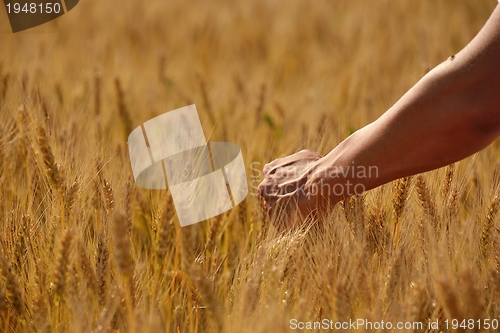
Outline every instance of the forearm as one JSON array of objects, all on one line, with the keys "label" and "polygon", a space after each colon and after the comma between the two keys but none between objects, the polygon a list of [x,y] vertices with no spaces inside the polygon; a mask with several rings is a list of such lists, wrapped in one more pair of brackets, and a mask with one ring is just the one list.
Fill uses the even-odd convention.
[{"label": "forearm", "polygon": [[[497,137],[500,123],[499,103],[500,87],[499,77],[500,47],[498,29],[500,14],[498,7],[481,32],[469,45],[452,59],[446,61],[427,74],[390,109],[376,121],[361,129],[345,140],[330,153],[318,162],[312,177],[316,182],[320,179],[330,185],[361,184],[367,190],[398,178],[438,168],[462,159],[478,151],[488,145]],[[324,176],[335,174],[335,170],[342,172],[335,177]],[[334,200],[341,199],[331,195]]]},{"label": "forearm", "polygon": [[358,131],[344,141],[318,163],[323,168],[333,168],[343,174],[321,171],[322,175],[332,174],[337,176],[330,180],[332,185],[340,181],[349,182],[353,184],[362,184],[364,189],[368,190],[398,178],[432,170],[460,160],[482,149],[494,140],[497,134],[485,132],[475,127],[474,123],[458,118],[454,118],[449,109],[444,107],[438,110],[424,104],[420,106],[426,110],[419,111],[419,102],[411,105],[395,105],[388,113],[378,120]]}]

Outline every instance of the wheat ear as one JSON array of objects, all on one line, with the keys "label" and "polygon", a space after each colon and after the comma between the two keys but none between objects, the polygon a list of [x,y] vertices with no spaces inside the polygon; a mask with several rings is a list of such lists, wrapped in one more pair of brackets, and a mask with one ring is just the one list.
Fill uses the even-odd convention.
[{"label": "wheat ear", "polygon": [[490,203],[487,212],[483,226],[481,236],[481,252],[486,255],[490,240],[491,236],[491,232],[494,226],[495,219],[497,214],[500,207],[500,195],[496,195]]},{"label": "wheat ear", "polygon": [[64,293],[66,286],[66,280],[68,272],[68,266],[70,259],[71,242],[73,237],[73,234],[71,230],[68,230],[63,237],[58,255],[56,269],[54,273],[54,292],[62,296]]},{"label": "wheat ear", "polygon": [[393,237],[396,247],[399,242],[400,235],[401,221],[401,217],[408,197],[411,181],[411,177],[404,177],[393,182],[393,197],[392,201],[393,213]]},{"label": "wheat ear", "polygon": [[426,215],[430,218],[436,233],[439,231],[439,218],[434,200],[432,195],[422,175],[418,175],[416,183],[416,186],[418,197]]},{"label": "wheat ear", "polygon": [[3,251],[0,248],[0,266],[1,272],[5,280],[7,299],[12,307],[19,315],[23,313],[24,307],[24,302],[22,294],[22,288],[18,277],[13,271],[10,263],[5,256]]}]

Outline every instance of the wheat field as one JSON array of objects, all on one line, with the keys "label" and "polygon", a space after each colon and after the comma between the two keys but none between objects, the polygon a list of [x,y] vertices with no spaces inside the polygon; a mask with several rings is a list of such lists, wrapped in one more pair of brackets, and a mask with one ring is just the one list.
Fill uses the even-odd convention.
[{"label": "wheat field", "polygon": [[[82,1],[71,12],[47,24],[12,35],[5,11],[0,10],[0,332],[290,332],[294,322],[349,321],[422,322],[424,326],[407,329],[362,327],[355,331],[399,332],[498,331],[493,328],[445,327],[445,320],[500,320],[500,140],[470,158],[439,170],[399,180],[337,204],[333,213],[302,229],[277,234],[265,214],[255,190],[264,163],[308,147],[324,155],[348,135],[377,118],[429,70],[465,46],[489,17],[497,1],[292,0],[287,2],[272,0],[238,1],[214,0]],[[196,104],[208,141],[228,141],[240,145],[247,169],[250,194],[238,207],[204,222],[180,228],[169,191],[141,189],[134,184],[126,140],[131,130],[153,117],[189,104]],[[438,320],[438,327],[428,326]]]}]

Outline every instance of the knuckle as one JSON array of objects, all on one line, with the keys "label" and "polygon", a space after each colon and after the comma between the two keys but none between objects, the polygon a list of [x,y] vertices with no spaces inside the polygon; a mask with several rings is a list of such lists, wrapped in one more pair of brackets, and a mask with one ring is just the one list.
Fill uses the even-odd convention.
[{"label": "knuckle", "polygon": [[268,163],[264,165],[263,170],[263,171],[265,174],[269,172],[271,168],[272,169],[274,166],[274,161],[269,163]]}]

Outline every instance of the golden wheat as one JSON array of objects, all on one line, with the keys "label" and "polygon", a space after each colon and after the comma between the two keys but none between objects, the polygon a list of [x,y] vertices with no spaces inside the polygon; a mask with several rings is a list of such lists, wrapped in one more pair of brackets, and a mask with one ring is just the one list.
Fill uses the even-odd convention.
[{"label": "golden wheat", "polygon": [[[309,147],[323,156],[348,135],[377,118],[426,72],[468,43],[491,13],[496,1],[465,0],[460,2],[331,0],[280,2],[265,0],[230,2],[219,0],[213,2],[174,0],[81,2],[69,14],[27,32],[11,35],[6,20],[0,20],[0,225],[0,332],[290,332],[292,318],[305,323],[329,318],[335,322],[361,319],[386,322],[417,321],[425,325],[413,332],[432,332],[427,322],[439,320],[438,331],[447,332],[444,319],[500,319],[500,273],[499,167],[500,145],[498,140],[477,155],[432,172],[397,180],[334,206],[331,213],[301,228],[279,233],[273,226],[255,189],[262,178],[262,166],[271,160]],[[246,167],[250,193],[242,204],[223,214],[192,226],[180,227],[170,191],[141,189],[134,183],[126,140],[132,129],[164,112],[195,103],[205,132],[212,141],[229,141],[240,145]]]}]

